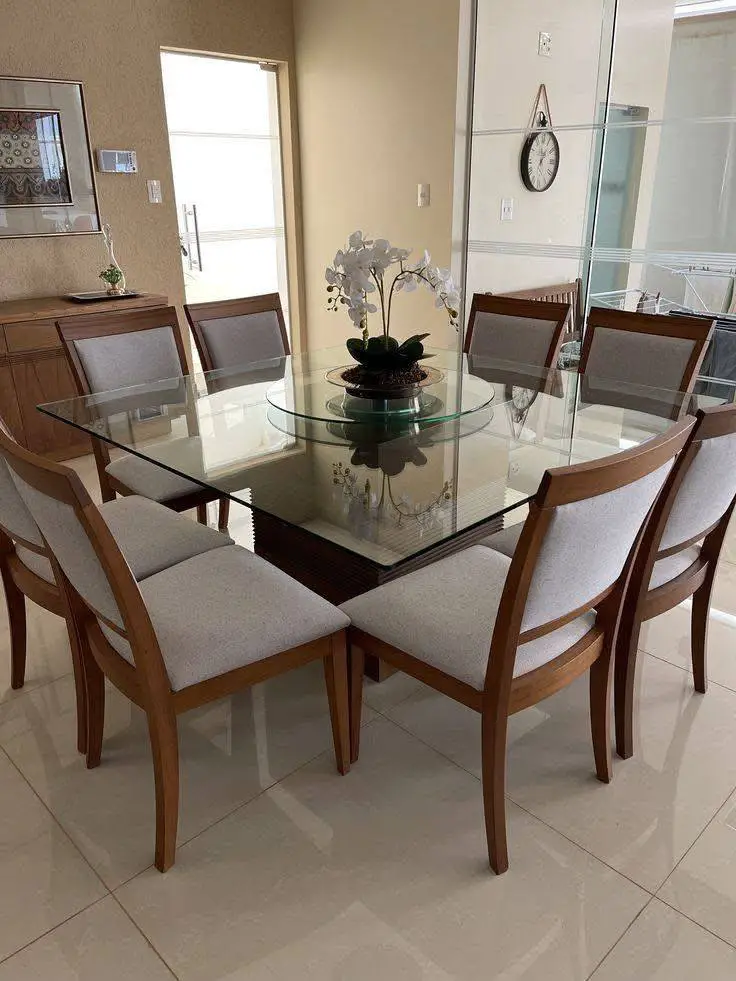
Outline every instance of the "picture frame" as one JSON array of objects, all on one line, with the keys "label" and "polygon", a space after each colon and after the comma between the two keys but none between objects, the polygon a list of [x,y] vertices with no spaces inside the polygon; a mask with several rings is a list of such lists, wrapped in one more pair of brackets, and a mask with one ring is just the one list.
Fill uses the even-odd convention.
[{"label": "picture frame", "polygon": [[101,233],[101,222],[82,83],[70,80],[0,76],[0,239]]}]

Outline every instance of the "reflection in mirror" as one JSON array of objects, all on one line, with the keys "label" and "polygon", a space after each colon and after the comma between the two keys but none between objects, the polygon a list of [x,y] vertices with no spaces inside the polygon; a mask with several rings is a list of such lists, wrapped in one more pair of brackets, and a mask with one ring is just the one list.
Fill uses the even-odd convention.
[{"label": "reflection in mirror", "polygon": [[[479,0],[469,207],[469,234],[466,292],[538,296],[581,278],[580,301],[573,336],[578,339],[590,306],[665,316],[702,318],[704,325],[716,320],[716,329],[701,368],[696,391],[709,396],[730,397],[736,377],[736,76],[736,5],[678,0],[623,0],[583,5],[563,0],[553,6],[532,0],[514,5],[512,14],[500,0]],[[529,110],[542,81],[548,91],[552,125],[560,145],[560,172],[549,190],[534,194],[525,188],[519,173],[519,153],[530,131]],[[540,25],[551,35],[552,58],[541,58],[529,41]]]}]

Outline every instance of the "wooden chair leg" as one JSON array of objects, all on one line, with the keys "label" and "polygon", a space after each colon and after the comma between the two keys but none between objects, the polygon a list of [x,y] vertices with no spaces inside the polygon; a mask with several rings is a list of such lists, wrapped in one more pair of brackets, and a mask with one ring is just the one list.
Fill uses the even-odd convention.
[{"label": "wooden chair leg", "polygon": [[74,619],[68,614],[65,618],[72,659],[76,698],[77,732],[77,748],[79,753],[86,754],[88,742],[88,699],[85,663],[82,651],[82,643]]},{"label": "wooden chair leg", "polygon": [[156,824],[155,867],[163,873],[173,866],[175,861],[179,806],[179,765],[178,734],[176,718],[172,705],[169,703],[149,711],[147,716],[153,757],[156,805]]},{"label": "wooden chair leg", "polygon": [[707,669],[707,642],[711,596],[715,575],[709,575],[692,597],[691,626],[691,652],[695,691],[705,694],[708,684]]},{"label": "wooden chair leg", "polygon": [[230,498],[221,498],[219,502],[218,530],[222,532],[227,532],[229,523],[230,505]]},{"label": "wooden chair leg", "polygon": [[365,656],[363,650],[350,644],[348,650],[350,701],[350,729],[351,763],[355,763],[359,757],[362,714],[362,702],[365,665]]},{"label": "wooden chair leg", "polygon": [[497,706],[490,706],[482,710],[482,781],[485,821],[490,869],[499,875],[507,871],[509,865],[507,839],[505,805],[506,738],[508,717],[505,711],[499,712]]},{"label": "wooden chair leg", "polygon": [[206,525],[208,524],[207,513],[207,504],[199,504],[196,509],[197,513],[197,521],[201,524]]},{"label": "wooden chair leg", "polygon": [[0,565],[5,594],[9,624],[11,647],[11,687],[16,690],[23,687],[25,678],[27,639],[25,596],[13,580],[9,569],[4,562]]},{"label": "wooden chair leg", "polygon": [[615,674],[614,694],[616,746],[617,754],[623,759],[628,759],[633,755],[634,747],[633,731],[634,715],[634,698],[639,639],[641,630],[641,620],[633,613],[624,608],[616,644],[614,676]]},{"label": "wooden chair leg", "polygon": [[596,775],[601,782],[609,783],[612,777],[611,722],[611,700],[612,660],[614,637],[605,646],[599,657],[590,667],[590,710],[591,730],[596,770]]},{"label": "wooden chair leg", "polygon": [[89,769],[96,768],[101,763],[101,754],[104,731],[105,703],[105,682],[104,675],[87,645],[86,641],[82,640],[81,647],[84,666],[84,676],[86,695],[87,729],[86,750],[86,764]]},{"label": "wooden chair leg", "polygon": [[336,760],[338,771],[344,775],[349,771],[351,754],[346,641],[345,631],[331,636],[331,654],[324,658],[324,667]]}]

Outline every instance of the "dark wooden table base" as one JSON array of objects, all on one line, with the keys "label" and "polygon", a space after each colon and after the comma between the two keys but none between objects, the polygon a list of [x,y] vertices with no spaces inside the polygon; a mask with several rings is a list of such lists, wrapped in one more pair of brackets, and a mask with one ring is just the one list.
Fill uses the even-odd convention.
[{"label": "dark wooden table base", "polygon": [[[394,567],[386,568],[299,527],[254,510],[253,517],[255,548],[257,553],[332,603],[338,605],[354,597],[471,546],[481,539],[500,530],[504,524],[501,517],[494,518]],[[374,657],[367,657],[366,662],[366,675],[380,682],[395,671]]]}]

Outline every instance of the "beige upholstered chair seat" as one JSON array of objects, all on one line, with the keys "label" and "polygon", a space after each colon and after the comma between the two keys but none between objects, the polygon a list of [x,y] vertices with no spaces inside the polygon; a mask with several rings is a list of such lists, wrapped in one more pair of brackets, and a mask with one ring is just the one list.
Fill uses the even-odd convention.
[{"label": "beige upholstered chair seat", "polygon": [[[698,559],[700,552],[700,546],[696,545],[659,560],[654,566],[649,588],[654,590],[675,578],[684,572]],[[499,532],[482,540],[479,544],[492,549],[505,556],[513,557],[523,526],[523,522],[506,528]]]},{"label": "beige upholstered chair seat", "polygon": [[[140,581],[180,562],[209,551],[234,544],[229,536],[184,517],[153,501],[137,496],[128,496],[101,505],[100,512],[122,550],[136,580]],[[52,567],[47,558],[18,544],[16,551],[21,562],[34,573],[49,582],[54,582]]]},{"label": "beige upholstered chair seat", "polygon": [[[489,548],[475,546],[348,601],[340,607],[350,618],[354,626],[395,647],[406,652],[479,690],[483,690],[492,635],[507,574],[511,564],[510,559]],[[584,636],[595,624],[595,615],[587,614],[561,628],[518,648],[514,669],[514,677],[525,674],[552,660]]]},{"label": "beige upholstered chair seat", "polygon": [[[348,618],[336,608],[269,563],[237,545],[199,555],[148,578],[139,586],[158,639],[173,690],[177,691],[202,681],[329,635],[348,626]],[[132,664],[132,653],[126,641],[104,625],[103,632],[113,647]]]},{"label": "beige upholstered chair seat", "polygon": [[108,475],[116,479],[139,495],[154,501],[167,501],[190,494],[203,492],[202,486],[134,455],[127,455],[110,463],[105,469]]},{"label": "beige upholstered chair seat", "polygon": [[695,545],[680,552],[659,560],[655,563],[649,585],[650,590],[661,586],[685,572],[700,556],[700,545]]}]

